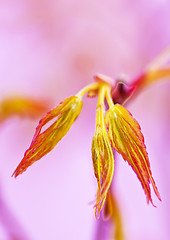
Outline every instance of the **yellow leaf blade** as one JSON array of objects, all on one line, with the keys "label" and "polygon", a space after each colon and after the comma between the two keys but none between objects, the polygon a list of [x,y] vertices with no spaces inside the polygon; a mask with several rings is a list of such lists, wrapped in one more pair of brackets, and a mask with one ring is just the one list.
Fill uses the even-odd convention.
[{"label": "yellow leaf blade", "polygon": [[156,195],[160,201],[161,200],[160,195],[157,188],[151,173],[150,165],[147,152],[146,151],[146,147],[144,143],[144,138],[142,132],[141,134],[141,129],[138,123],[132,116],[130,112],[117,103],[114,107],[109,110],[106,114],[105,120],[108,130],[109,136],[114,148],[121,154],[125,161],[127,161],[132,168],[136,174],[141,183],[147,198],[147,202],[151,202],[153,204],[151,196],[150,183],[151,181]]},{"label": "yellow leaf blade", "polygon": [[[64,100],[64,101],[60,103],[61,104],[46,114],[46,116],[41,119],[38,126],[37,127],[33,139],[29,148],[25,153],[24,157],[16,169],[13,174],[16,177],[23,172],[36,161],[40,159],[45,155],[51,151],[57,144],[66,134],[80,113],[83,105],[83,103],[79,97],[77,97],[73,96]],[[50,120],[55,119],[53,118],[57,118],[53,124],[41,133],[42,127],[46,125]]]},{"label": "yellow leaf blade", "polygon": [[104,204],[107,194],[108,191],[110,187],[113,176],[114,170],[114,158],[109,139],[106,130],[105,131],[100,128],[100,126],[99,125],[93,138],[92,145],[92,155],[94,170],[95,175],[97,179],[98,184],[97,197],[95,207],[95,212],[96,218],[99,217],[99,214]]},{"label": "yellow leaf blade", "polygon": [[22,117],[26,117],[35,118],[40,116],[46,112],[48,108],[47,106],[47,102],[33,99],[19,96],[13,96],[15,97],[11,97],[4,100],[0,103],[0,122],[2,122],[11,117],[15,115]]}]

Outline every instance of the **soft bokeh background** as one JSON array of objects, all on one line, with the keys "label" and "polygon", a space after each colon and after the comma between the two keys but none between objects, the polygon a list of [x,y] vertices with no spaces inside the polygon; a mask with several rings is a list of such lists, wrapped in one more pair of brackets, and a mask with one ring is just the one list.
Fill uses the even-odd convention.
[{"label": "soft bokeh background", "polygon": [[[52,108],[65,98],[76,93],[82,87],[92,81],[93,75],[97,72],[109,75],[114,78],[123,73],[133,77],[138,73],[161,51],[170,43],[170,2],[166,0],[139,1],[131,0],[114,1],[110,0],[84,0],[80,1],[76,0],[0,0],[0,100],[15,94],[19,94],[40,99],[49,99]],[[12,118],[0,126],[0,205],[0,240],[15,239],[11,236],[17,235],[19,239],[43,240],[47,239],[54,240],[58,239],[62,240],[71,239],[92,240],[95,234],[96,226],[93,207],[87,203],[94,200],[97,188],[92,166],[91,153],[91,142],[95,127],[95,109],[96,99],[85,99],[84,108],[78,120],[67,135],[52,152],[36,163],[25,173],[17,179],[11,178],[12,173],[22,158],[25,151],[29,146],[39,119],[34,120],[27,119],[23,120],[17,117]],[[114,187],[121,211],[124,225],[126,240],[168,240],[170,235],[169,223],[170,219],[170,150],[169,146],[170,142],[170,82],[161,82],[149,88],[132,103],[128,107],[141,125],[150,159],[152,171],[162,197],[163,203],[159,203],[153,193],[153,198],[157,208],[148,206],[141,186],[134,173],[121,157],[116,157],[116,170],[114,178]]]}]

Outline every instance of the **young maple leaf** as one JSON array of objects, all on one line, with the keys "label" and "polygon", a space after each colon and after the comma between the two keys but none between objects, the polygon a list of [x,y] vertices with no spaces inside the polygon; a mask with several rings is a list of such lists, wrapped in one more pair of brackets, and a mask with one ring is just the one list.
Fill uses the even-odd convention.
[{"label": "young maple leaf", "polygon": [[99,214],[105,202],[108,190],[109,190],[112,181],[114,170],[114,156],[112,150],[111,145],[107,131],[105,126],[104,117],[105,110],[104,101],[107,88],[107,85],[106,85],[102,83],[101,87],[99,90],[98,94],[99,94],[97,107],[96,110],[96,129],[95,134],[93,138],[91,152],[92,150],[92,156],[94,171],[94,173],[96,177],[98,185],[96,202],[95,207],[95,214],[96,218],[99,217]]},{"label": "young maple leaf", "polygon": [[26,117],[35,118],[40,116],[46,112],[47,110],[47,102],[43,101],[40,101],[29,98],[27,98],[19,96],[14,96],[16,97],[11,97],[4,100],[0,103],[0,122],[2,122],[11,117],[15,115],[17,115],[21,117]]},{"label": "young maple leaf", "polygon": [[122,106],[117,104],[110,108],[107,112],[105,118],[106,125],[108,129],[108,134],[114,148],[121,154],[125,161],[127,161],[132,168],[136,174],[141,183],[147,198],[147,202],[151,202],[153,204],[151,196],[150,183],[151,181],[156,195],[160,201],[161,198],[151,173],[150,165],[144,142],[144,138],[142,132],[141,134],[141,129],[137,121],[132,117],[131,113]]},{"label": "young maple leaf", "polygon": [[[12,176],[14,175],[16,177],[23,172],[36,161],[38,160],[51,151],[57,144],[66,134],[69,130],[71,126],[75,121],[79,115],[81,111],[83,104],[83,103],[80,98],[76,96],[73,96],[66,99],[58,106],[46,114],[46,116],[41,119],[38,126],[37,127],[33,139],[29,148],[25,153],[25,154],[22,160],[14,172]],[[53,124],[44,131],[41,134],[42,127],[46,125],[46,124],[54,118],[57,118]]]},{"label": "young maple leaf", "polygon": [[103,206],[109,189],[112,181],[114,170],[114,158],[110,142],[106,129],[102,129],[98,124],[95,134],[93,138],[92,145],[92,156],[94,171],[98,184],[97,197],[95,207],[95,212],[96,218],[99,217],[99,214]]}]

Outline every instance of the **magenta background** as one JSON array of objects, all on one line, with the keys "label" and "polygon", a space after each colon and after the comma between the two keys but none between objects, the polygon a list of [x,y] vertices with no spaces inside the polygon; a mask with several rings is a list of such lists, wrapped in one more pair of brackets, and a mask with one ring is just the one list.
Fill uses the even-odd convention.
[{"label": "magenta background", "polygon": [[[132,77],[142,70],[152,59],[170,43],[170,2],[166,0],[144,1],[124,0],[120,1],[74,0],[14,0],[0,0],[0,99],[16,94],[37,98],[49,99],[53,108],[63,99],[78,92],[85,85],[93,81],[92,77],[97,71],[115,78],[123,73],[127,74]],[[96,99],[85,99],[84,107],[79,118],[68,134],[53,151],[29,168],[27,172],[15,179],[10,176],[22,158],[25,151],[29,146],[39,119],[35,120],[23,120],[17,117],[9,120],[0,127],[0,180],[1,194],[7,206],[28,235],[28,239],[37,240],[73,239],[90,240],[94,238],[96,227],[93,207],[87,203],[94,200],[97,189],[91,159],[91,143],[95,127],[95,107]],[[135,175],[127,164],[119,156],[116,160],[116,169],[114,177],[114,184],[116,195],[120,205],[127,240],[168,240],[170,233],[169,227],[170,217],[170,126],[170,82],[161,82],[149,88],[132,103],[128,107],[140,124],[144,135],[151,164],[152,172],[162,197],[162,204],[158,201],[153,192],[153,199],[158,208],[148,206],[141,186]],[[0,239],[5,240],[10,239],[3,227],[5,217],[1,217],[0,234]],[[25,240],[24,233],[20,233],[21,239]],[[12,231],[17,232],[18,228],[14,226]]]}]

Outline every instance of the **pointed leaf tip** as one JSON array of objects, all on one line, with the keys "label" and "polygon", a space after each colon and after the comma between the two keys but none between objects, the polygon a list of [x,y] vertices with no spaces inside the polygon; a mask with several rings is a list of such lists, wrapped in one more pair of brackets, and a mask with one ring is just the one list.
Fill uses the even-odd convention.
[{"label": "pointed leaf tip", "polygon": [[114,158],[107,132],[103,130],[98,125],[94,138],[93,136],[92,147],[92,156],[94,171],[95,175],[97,179],[98,185],[97,195],[95,207],[95,213],[96,219],[98,218],[104,204],[110,185],[112,181],[114,170]]},{"label": "pointed leaf tip", "polygon": [[[14,172],[12,176],[16,177],[23,172],[36,161],[40,159],[45,155],[51,151],[57,144],[67,133],[72,125],[79,115],[81,111],[83,104],[83,103],[79,97],[73,96],[71,97],[66,99],[58,106],[46,114],[46,116],[41,119],[37,128],[30,146],[28,150],[26,151],[22,160]],[[42,128],[50,121],[55,118],[56,118],[55,122],[45,130],[41,132]]]},{"label": "pointed leaf tip", "polygon": [[151,172],[150,165],[146,148],[144,141],[144,138],[140,126],[136,120],[135,120],[130,112],[122,106],[117,104],[107,111],[105,118],[106,125],[108,129],[108,134],[114,148],[122,155],[123,159],[129,163],[133,170],[136,174],[141,183],[147,198],[147,202],[151,202],[154,206],[151,196],[150,183],[151,182],[156,195],[160,201],[161,200],[160,195],[157,188]]}]

